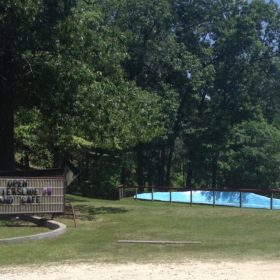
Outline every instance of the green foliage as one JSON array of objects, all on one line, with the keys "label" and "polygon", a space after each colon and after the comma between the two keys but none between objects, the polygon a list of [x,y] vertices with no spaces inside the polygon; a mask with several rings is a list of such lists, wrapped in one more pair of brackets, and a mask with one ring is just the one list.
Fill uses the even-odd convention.
[{"label": "green foliage", "polygon": [[15,142],[16,140],[17,151],[19,154],[21,159],[24,159],[25,156],[28,155],[28,161],[32,162],[33,165],[39,167],[43,166],[48,167],[52,167],[53,157],[52,153],[48,148],[47,142],[44,138],[45,136],[42,118],[42,116],[39,111],[35,108],[27,112],[21,108],[16,115]]},{"label": "green foliage", "polygon": [[[182,123],[181,128],[182,137],[185,144],[187,182],[187,186],[204,184],[215,187],[219,185],[241,187],[247,184],[254,186],[258,180],[260,186],[273,187],[276,178],[270,172],[267,163],[262,172],[257,173],[248,166],[244,167],[251,174],[255,181],[243,176],[244,183],[234,181],[234,176],[229,179],[225,171],[221,165],[221,161],[231,161],[229,150],[232,138],[239,124],[257,120],[262,124],[262,116],[269,117],[265,121],[272,123],[274,117],[270,114],[277,111],[277,94],[274,90],[278,87],[278,82],[274,79],[279,63],[279,54],[277,44],[279,40],[279,28],[276,27],[279,20],[279,8],[275,4],[262,1],[210,1],[206,4],[202,1],[189,2],[183,1],[176,1],[174,9],[178,17],[176,28],[178,38],[197,58],[201,64],[200,73],[206,83],[196,84],[185,83],[191,93],[188,98],[181,100],[182,110],[180,117]],[[272,181],[261,182],[265,173]],[[277,136],[273,135],[273,145],[277,147]],[[208,68],[207,75],[203,74],[204,67]],[[262,152],[269,157],[269,149]],[[255,162],[255,169],[260,164],[260,162]],[[248,150],[237,150],[242,154]],[[191,76],[191,80],[195,79]]]},{"label": "green foliage", "polygon": [[[56,161],[56,154],[78,153],[80,148],[89,150],[96,147],[108,149],[126,149],[135,145],[139,142],[145,142],[162,133],[164,128],[159,122],[158,111],[158,98],[155,93],[142,90],[132,82],[126,80],[121,66],[127,54],[122,41],[123,33],[116,27],[109,26],[99,7],[90,5],[86,6],[80,5],[62,19],[60,15],[55,12],[55,7],[49,7],[50,30],[42,30],[38,27],[36,41],[39,45],[44,43],[45,38],[40,37],[45,32],[50,32],[51,37],[47,47],[40,49],[30,47],[23,51],[23,54],[30,65],[33,75],[19,81],[18,88],[22,93],[18,96],[17,103],[21,106],[16,131],[17,139],[23,139],[21,145],[33,158],[37,157],[34,153],[38,153],[38,157],[42,156],[32,145],[38,145],[49,154],[53,154]],[[24,113],[24,108],[33,108],[34,105],[40,118],[30,118],[28,112]],[[33,4],[37,9],[40,16],[40,1]],[[22,26],[27,33],[31,27],[27,26]],[[48,163],[50,157],[44,157]],[[25,125],[26,119],[31,122]],[[41,138],[36,130],[40,131]]]},{"label": "green foliage", "polygon": [[95,83],[89,88],[83,88],[74,103],[74,111],[76,114],[75,120],[76,124],[81,130],[81,136],[93,142],[93,147],[101,147],[109,149],[121,149],[131,147],[140,141],[145,142],[149,140],[151,136],[151,131],[154,136],[162,132],[157,120],[157,97],[144,91],[141,91],[134,86],[127,83],[117,86],[110,83]]},{"label": "green foliage", "polygon": [[[71,160],[81,167],[84,177],[86,193],[110,191],[124,179],[130,183],[164,185],[175,182],[181,185],[193,186],[278,187],[279,98],[279,87],[280,61],[279,57],[280,19],[279,7],[275,3],[261,0],[197,1],[170,0],[149,1],[109,0],[92,2],[67,0],[53,1],[22,0],[18,1],[0,1],[0,62],[1,94],[5,97],[12,92],[15,115],[15,139],[17,155],[32,165],[42,167],[61,166],[65,160]],[[88,159],[95,150],[102,150],[101,154],[119,154],[122,160],[116,168],[109,167],[101,160]]]},{"label": "green foliage", "polygon": [[280,133],[278,129],[262,120],[263,121],[256,121],[244,122],[235,127],[231,134],[233,138],[224,156],[223,155],[224,162],[221,162],[221,170],[225,170],[225,180],[224,184],[228,186],[246,188],[250,187],[255,188],[279,188],[280,154],[279,148],[280,142]]}]

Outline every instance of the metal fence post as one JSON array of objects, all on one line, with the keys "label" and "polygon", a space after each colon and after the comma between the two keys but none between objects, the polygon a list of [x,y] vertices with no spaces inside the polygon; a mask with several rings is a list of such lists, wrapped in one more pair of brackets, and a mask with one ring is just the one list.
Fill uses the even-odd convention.
[{"label": "metal fence post", "polygon": [[270,208],[272,211],[273,207],[273,191],[271,191],[271,195],[270,204]]},{"label": "metal fence post", "polygon": [[215,206],[215,191],[213,191],[213,209]]},{"label": "metal fence post", "polygon": [[242,208],[242,192],[240,190],[240,208]]}]

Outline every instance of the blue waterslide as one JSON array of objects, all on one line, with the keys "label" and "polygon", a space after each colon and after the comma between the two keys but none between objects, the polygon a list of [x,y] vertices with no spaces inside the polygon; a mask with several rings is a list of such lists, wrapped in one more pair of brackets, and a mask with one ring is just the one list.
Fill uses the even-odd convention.
[{"label": "blue waterslide", "polygon": [[[193,204],[202,204],[213,205],[213,201],[215,201],[215,205],[225,206],[240,207],[240,192],[208,191],[192,191],[192,199],[191,197],[191,191],[185,191],[183,192],[162,192],[146,193],[138,194],[134,196],[135,199],[148,200],[152,200],[170,202],[170,194],[171,196],[171,202],[190,203],[191,199]],[[258,208],[271,209],[271,198],[253,193],[246,192],[241,194],[242,207],[247,208]],[[272,209],[280,209],[280,199],[272,198]]]}]

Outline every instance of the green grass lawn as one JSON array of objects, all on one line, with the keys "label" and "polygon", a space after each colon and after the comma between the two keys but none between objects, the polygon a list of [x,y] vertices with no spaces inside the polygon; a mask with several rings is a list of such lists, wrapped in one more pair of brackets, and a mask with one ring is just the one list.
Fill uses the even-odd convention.
[{"label": "green grass lawn", "polygon": [[[280,259],[280,211],[261,210],[232,208],[228,207],[192,206],[181,204],[172,204],[156,202],[135,201],[131,199],[125,199],[121,201],[111,201],[99,200],[75,196],[68,196],[68,200],[74,205],[77,213],[77,228],[75,228],[71,217],[67,216],[56,217],[57,220],[67,224],[68,230],[66,234],[55,239],[12,245],[0,245],[0,265],[15,264],[56,262],[81,261],[108,262],[148,262],[183,261],[187,259],[196,259],[219,260],[225,259],[246,260],[273,260]],[[152,240],[188,240],[201,241],[201,244],[161,245],[123,244],[117,242],[121,239]]]},{"label": "green grass lawn", "polygon": [[39,227],[36,225],[30,222],[23,221],[17,220],[0,220],[0,239],[16,237],[36,234],[44,232],[46,232],[50,229],[48,229],[44,227]]}]

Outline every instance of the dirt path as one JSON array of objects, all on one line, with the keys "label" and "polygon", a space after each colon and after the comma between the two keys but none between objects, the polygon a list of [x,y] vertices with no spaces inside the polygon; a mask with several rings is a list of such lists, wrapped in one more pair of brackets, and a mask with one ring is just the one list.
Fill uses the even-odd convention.
[{"label": "dirt path", "polygon": [[49,265],[36,267],[32,266],[27,267],[23,266],[19,266],[14,268],[10,267],[0,268],[0,279],[11,280],[71,280],[123,280],[127,279],[136,280],[152,280],[207,280],[248,280],[252,279],[257,280],[280,280],[280,262],[248,262],[244,263],[222,262],[217,263],[211,262],[188,261],[183,264],[136,264],[132,263],[124,264],[87,264],[83,263],[75,264]]}]

